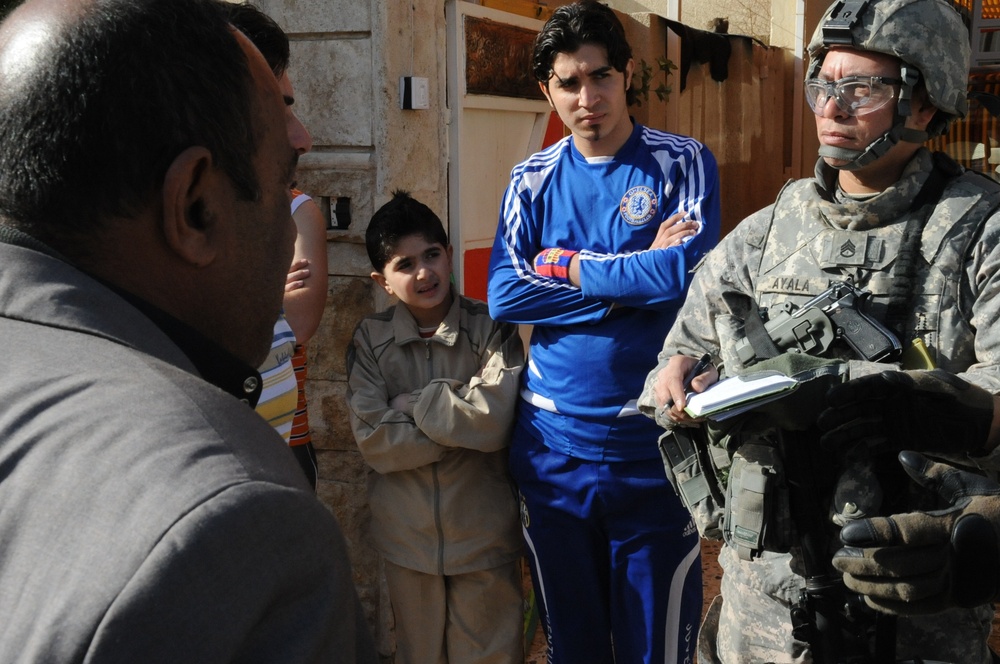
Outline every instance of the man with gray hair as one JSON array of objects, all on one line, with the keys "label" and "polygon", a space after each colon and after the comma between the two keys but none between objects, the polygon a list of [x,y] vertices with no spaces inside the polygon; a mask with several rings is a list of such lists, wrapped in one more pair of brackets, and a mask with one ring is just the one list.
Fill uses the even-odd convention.
[{"label": "man with gray hair", "polygon": [[[788,183],[773,205],[746,219],[699,265],[689,294],[640,398],[640,409],[669,429],[660,444],[668,467],[704,535],[723,539],[721,592],[705,620],[699,646],[701,663],[935,661],[987,664],[992,592],[958,592],[963,579],[938,550],[925,572],[942,563],[933,584],[956,589],[922,615],[905,599],[930,593],[913,566],[906,578],[884,579],[877,591],[899,602],[852,594],[844,588],[843,571],[855,592],[874,590],[862,583],[867,567],[850,562],[879,558],[872,546],[913,542],[948,531],[955,519],[900,519],[899,541],[886,536],[886,522],[866,518],[940,507],[899,469],[932,488],[941,488],[943,471],[914,450],[981,473],[1000,467],[996,398],[1000,385],[1000,229],[1000,185],[921,147],[967,111],[969,33],[955,9],[941,0],[839,0],[828,9],[810,42],[805,94],[816,119],[820,148],[815,177]],[[692,392],[703,392],[719,378],[775,368],[800,380],[792,395],[727,420],[700,420],[688,413],[684,382],[704,352],[715,362],[690,382]],[[996,538],[982,530],[963,540],[968,551]],[[963,490],[938,491],[947,506]]]},{"label": "man with gray hair", "polygon": [[333,517],[316,498],[277,434],[251,410],[261,388],[256,367],[268,350],[295,237],[287,206],[297,160],[279,86],[257,49],[228,23],[222,8],[212,0],[29,0],[0,24],[0,376],[0,542],[0,661],[51,662],[378,661],[353,584],[344,540]]}]

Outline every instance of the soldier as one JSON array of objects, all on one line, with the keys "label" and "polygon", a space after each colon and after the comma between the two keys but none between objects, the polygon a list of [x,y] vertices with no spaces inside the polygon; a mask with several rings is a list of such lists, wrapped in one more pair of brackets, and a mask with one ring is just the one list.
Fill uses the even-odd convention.
[{"label": "soldier", "polygon": [[[911,512],[924,506],[896,459],[899,450],[917,450],[969,468],[993,470],[998,466],[995,396],[1000,390],[1000,337],[991,325],[1000,315],[1000,215],[1000,187],[920,145],[965,114],[969,51],[968,33],[955,9],[941,0],[851,0],[830,6],[810,42],[805,92],[815,116],[821,147],[814,177],[788,183],[774,204],[744,220],[698,267],[690,291],[641,395],[639,408],[673,433],[664,437],[664,459],[697,457],[696,472],[667,464],[703,535],[722,537],[723,586],[703,625],[698,651],[701,662],[840,662],[920,658],[968,663],[989,662],[990,605],[954,608],[936,614],[883,618],[860,603],[844,609],[852,598],[831,566],[840,526],[862,517]],[[910,350],[890,363],[861,358],[848,345],[826,344],[816,356],[781,351],[770,335],[783,307],[802,307],[840,280],[871,293],[867,315],[886,326]],[[698,393],[720,378],[768,367],[812,377],[792,395],[726,422],[698,422],[685,413],[684,379],[704,352],[716,362],[690,383]],[[903,454],[908,472],[918,478],[943,473]],[[899,541],[855,534],[855,547]],[[816,423],[831,384],[830,409]],[[870,557],[872,550],[855,548],[853,554]],[[938,531],[952,526],[930,518]]]}]

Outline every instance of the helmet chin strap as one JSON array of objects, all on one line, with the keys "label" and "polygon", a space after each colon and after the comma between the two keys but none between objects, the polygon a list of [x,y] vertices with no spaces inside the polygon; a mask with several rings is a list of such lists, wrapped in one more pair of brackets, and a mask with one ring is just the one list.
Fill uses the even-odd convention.
[{"label": "helmet chin strap", "polygon": [[893,127],[871,143],[862,151],[852,150],[831,146],[821,146],[818,152],[819,156],[845,162],[840,165],[832,165],[835,169],[850,171],[861,169],[883,156],[900,141],[922,144],[929,139],[929,134],[925,131],[904,127],[905,120],[911,113],[912,92],[920,76],[918,71],[904,64],[901,67],[900,77],[903,81],[900,88],[900,93]]},{"label": "helmet chin strap", "polygon": [[845,162],[846,163],[831,166],[839,170],[853,171],[863,168],[883,156],[895,145],[900,141],[922,144],[929,138],[928,132],[904,127],[905,118],[900,118],[893,127],[871,143],[862,151],[852,150],[831,146],[822,145],[818,152],[819,156]]}]

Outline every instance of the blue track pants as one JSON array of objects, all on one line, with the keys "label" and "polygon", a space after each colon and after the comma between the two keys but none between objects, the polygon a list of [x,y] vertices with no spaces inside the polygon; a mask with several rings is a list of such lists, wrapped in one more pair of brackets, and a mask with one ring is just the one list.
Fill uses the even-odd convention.
[{"label": "blue track pants", "polygon": [[512,440],[510,468],[520,493],[522,523],[532,575],[549,643],[549,664],[684,664],[692,662],[702,605],[702,588],[699,537],[689,514],[675,495],[660,459],[604,463],[573,458],[551,450],[519,424]]}]

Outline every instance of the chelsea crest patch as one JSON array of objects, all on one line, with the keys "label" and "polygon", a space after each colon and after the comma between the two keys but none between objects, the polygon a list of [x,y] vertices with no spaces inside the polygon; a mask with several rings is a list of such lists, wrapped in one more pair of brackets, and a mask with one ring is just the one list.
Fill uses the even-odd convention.
[{"label": "chelsea crest patch", "polygon": [[628,225],[639,226],[648,223],[657,211],[657,197],[653,190],[645,186],[637,186],[628,190],[621,200],[620,207],[621,216]]}]

